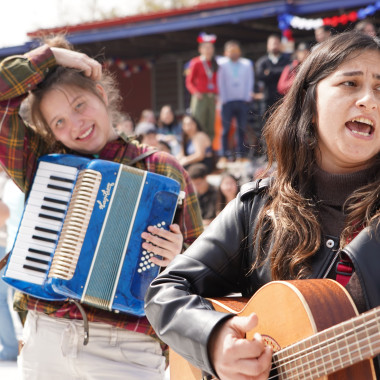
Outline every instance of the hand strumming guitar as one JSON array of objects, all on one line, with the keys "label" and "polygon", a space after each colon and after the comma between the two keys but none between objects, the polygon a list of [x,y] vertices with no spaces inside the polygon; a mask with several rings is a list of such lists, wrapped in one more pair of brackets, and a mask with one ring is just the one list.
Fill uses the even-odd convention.
[{"label": "hand strumming guitar", "polygon": [[271,367],[272,351],[271,347],[265,346],[261,335],[256,333],[252,341],[245,338],[246,333],[251,330],[257,325],[258,319],[256,314],[252,313],[250,316],[244,317],[236,316],[229,319],[216,327],[209,342],[208,351],[215,370],[218,375],[220,380],[264,380],[268,379]]}]

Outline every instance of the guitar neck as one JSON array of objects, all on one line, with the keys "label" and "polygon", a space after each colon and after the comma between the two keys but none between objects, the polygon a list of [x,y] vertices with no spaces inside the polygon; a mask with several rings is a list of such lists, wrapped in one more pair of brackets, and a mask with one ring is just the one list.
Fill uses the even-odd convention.
[{"label": "guitar neck", "polygon": [[359,362],[371,358],[380,353],[380,307],[379,307],[327,329],[278,351],[273,356],[274,365],[280,379],[292,379],[309,378],[313,379],[328,375]]}]

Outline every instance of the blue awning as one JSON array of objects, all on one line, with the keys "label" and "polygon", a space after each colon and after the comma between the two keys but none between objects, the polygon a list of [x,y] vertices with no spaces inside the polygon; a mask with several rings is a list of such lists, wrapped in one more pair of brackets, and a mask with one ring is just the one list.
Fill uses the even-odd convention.
[{"label": "blue awning", "polygon": [[[247,4],[233,7],[209,10],[185,15],[181,15],[168,18],[123,25],[115,27],[92,29],[66,35],[66,37],[71,43],[76,44],[92,43],[102,41],[123,39],[133,37],[144,36],[190,29],[201,28],[225,24],[236,24],[243,21],[262,18],[275,17],[283,13],[288,13],[296,15],[303,15],[343,8],[363,7],[375,2],[372,0],[324,0],[320,1],[306,0],[295,1],[292,5],[285,0],[278,0],[266,2]],[[0,56],[7,56],[17,54],[21,54],[33,48],[36,43],[32,41],[18,46],[8,47],[0,49]]]},{"label": "blue awning", "polygon": [[243,21],[261,18],[275,17],[283,13],[291,13],[297,15],[301,15],[324,11],[328,11],[336,9],[363,6],[373,3],[373,0],[337,0],[333,1],[329,0],[321,1],[300,1],[293,5],[289,5],[285,0],[260,3],[255,3],[229,8],[217,9],[183,16],[179,16],[168,19],[157,20],[138,24],[120,26],[120,27],[82,32],[68,36],[69,41],[74,44],[78,44],[143,36],[160,33],[171,32],[182,30],[200,28],[224,24],[236,24]]}]

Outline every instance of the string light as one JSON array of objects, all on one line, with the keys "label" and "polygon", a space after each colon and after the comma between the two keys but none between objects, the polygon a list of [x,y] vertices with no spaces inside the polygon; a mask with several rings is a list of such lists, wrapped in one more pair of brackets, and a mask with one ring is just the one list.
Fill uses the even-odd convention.
[{"label": "string light", "polygon": [[328,25],[336,28],[339,24],[344,25],[350,22],[355,22],[366,18],[376,13],[380,8],[380,1],[377,1],[375,4],[366,6],[365,8],[360,9],[357,11],[353,11],[346,14],[338,15],[331,17],[311,19],[307,18],[304,18],[289,14],[285,13],[278,16],[278,24],[279,28],[282,32],[283,36],[289,40],[293,39],[291,31],[291,28],[295,29],[312,30],[316,29],[324,25]]},{"label": "string light", "polygon": [[119,58],[108,58],[104,63],[104,67],[108,68],[113,65],[115,65],[118,69],[122,71],[124,76],[128,77],[146,70],[151,70],[153,66],[153,62],[147,61],[141,64],[135,64],[131,65],[127,63],[128,62]]}]

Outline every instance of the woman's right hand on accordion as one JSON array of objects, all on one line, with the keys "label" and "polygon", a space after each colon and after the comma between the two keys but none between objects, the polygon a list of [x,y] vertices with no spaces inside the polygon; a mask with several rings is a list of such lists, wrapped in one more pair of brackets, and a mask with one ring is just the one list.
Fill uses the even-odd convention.
[{"label": "woman's right hand on accordion", "polygon": [[159,266],[164,267],[168,265],[174,258],[177,255],[181,253],[183,246],[183,237],[178,224],[173,224],[169,226],[169,230],[167,230],[153,226],[148,226],[148,232],[143,232],[141,236],[147,241],[142,244],[142,247],[148,251],[153,253],[158,256],[161,256],[161,259],[155,256],[151,257],[151,262]]}]

